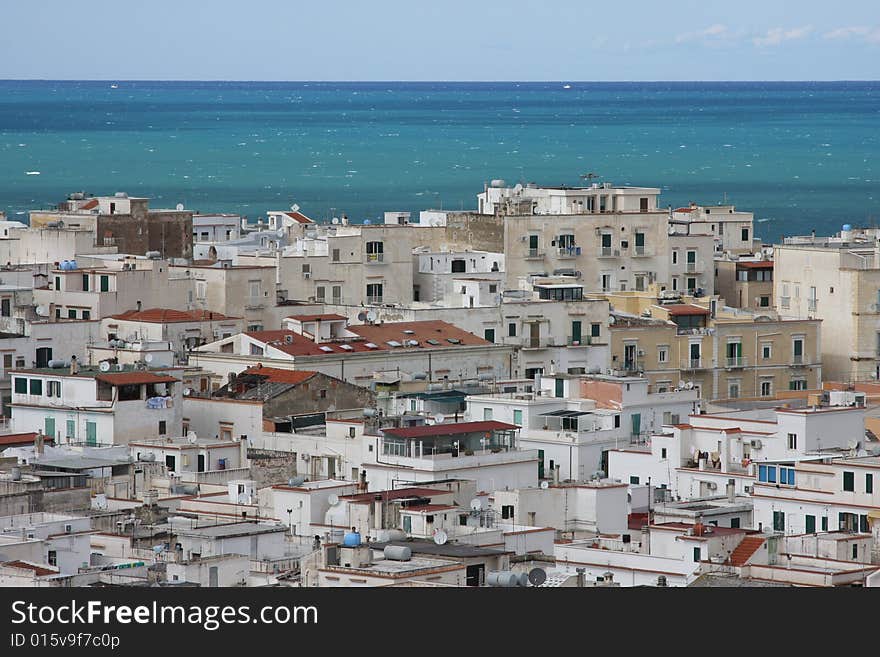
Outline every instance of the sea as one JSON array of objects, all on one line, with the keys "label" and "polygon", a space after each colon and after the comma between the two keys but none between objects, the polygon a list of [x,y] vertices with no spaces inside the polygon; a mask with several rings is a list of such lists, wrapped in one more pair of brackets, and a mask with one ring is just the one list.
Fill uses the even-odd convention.
[{"label": "sea", "polygon": [[152,198],[151,207],[173,208],[180,203],[193,211],[239,213],[254,222],[268,211],[298,207],[319,222],[346,214],[352,222],[380,220],[384,212],[474,208],[484,185],[492,179],[555,186],[600,182],[661,188],[660,206],[731,203],[755,215],[756,235],[771,243],[783,235],[834,232],[843,224],[874,225],[880,218],[880,82],[375,82],[185,82],[117,81],[0,81],[0,207],[11,219],[27,221],[27,210],[52,207],[73,191],[104,196],[119,192]]}]

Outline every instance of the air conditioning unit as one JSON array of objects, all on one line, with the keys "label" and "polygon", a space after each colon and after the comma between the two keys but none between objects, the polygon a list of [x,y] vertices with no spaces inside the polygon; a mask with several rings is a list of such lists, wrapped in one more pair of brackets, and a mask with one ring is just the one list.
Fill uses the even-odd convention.
[{"label": "air conditioning unit", "polygon": [[70,524],[65,524],[65,525],[64,529],[65,533],[71,533],[72,531],[72,525]]},{"label": "air conditioning unit", "polygon": [[311,272],[307,271],[305,272],[303,272],[303,277],[306,279],[310,279],[311,277]]},{"label": "air conditioning unit", "polygon": [[758,449],[762,449],[762,441],[759,439],[754,439],[750,441],[751,448],[752,447]]},{"label": "air conditioning unit", "polygon": [[308,454],[302,454],[302,460],[305,461],[309,461],[310,459],[310,455]]},{"label": "air conditioning unit", "polygon": [[717,488],[717,483],[713,482],[707,482],[705,487],[709,490],[716,490]]},{"label": "air conditioning unit", "polygon": [[640,357],[644,357],[645,355],[645,351],[643,350],[638,350],[637,355]]},{"label": "air conditioning unit", "polygon": [[751,494],[752,492],[752,486],[744,486],[744,492],[747,494]]}]

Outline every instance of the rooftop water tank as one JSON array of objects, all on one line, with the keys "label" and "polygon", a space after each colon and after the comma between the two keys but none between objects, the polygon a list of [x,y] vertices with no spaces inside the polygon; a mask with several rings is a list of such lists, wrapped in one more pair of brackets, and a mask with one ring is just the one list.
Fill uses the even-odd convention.
[{"label": "rooftop water tank", "polygon": [[357,532],[346,532],[343,538],[343,545],[347,547],[356,547],[360,546],[361,542],[361,535]]},{"label": "rooftop water tank", "polygon": [[851,226],[850,224],[845,224],[842,226],[842,230],[845,231],[850,231],[852,227]]},{"label": "rooftop water tank", "polygon": [[388,545],[384,548],[383,553],[385,559],[399,561],[408,561],[411,559],[412,553],[410,548],[405,546]]},{"label": "rooftop water tank", "polygon": [[487,573],[486,582],[489,586],[508,587],[515,587],[520,585],[520,579],[519,575],[510,571],[496,571]]}]

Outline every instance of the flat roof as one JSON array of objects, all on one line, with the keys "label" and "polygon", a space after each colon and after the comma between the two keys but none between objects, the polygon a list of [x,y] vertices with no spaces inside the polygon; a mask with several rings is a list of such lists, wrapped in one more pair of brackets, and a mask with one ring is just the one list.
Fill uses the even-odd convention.
[{"label": "flat roof", "polygon": [[250,535],[255,535],[287,531],[287,528],[282,525],[270,525],[254,523],[240,522],[236,523],[197,527],[189,529],[183,529],[178,532],[180,536],[192,536],[210,538],[219,538]]},{"label": "flat roof", "polygon": [[488,431],[520,429],[518,425],[495,421],[477,421],[475,422],[464,422],[444,424],[427,425],[401,428],[387,428],[382,430],[385,435],[401,438],[409,438],[458,435]]},{"label": "flat roof", "polygon": [[383,550],[388,546],[409,547],[414,554],[420,553],[443,557],[466,558],[499,556],[506,554],[505,550],[481,547],[467,544],[459,544],[447,543],[439,546],[432,541],[424,540],[409,540],[405,541],[393,541],[368,543],[369,547],[376,550]]}]

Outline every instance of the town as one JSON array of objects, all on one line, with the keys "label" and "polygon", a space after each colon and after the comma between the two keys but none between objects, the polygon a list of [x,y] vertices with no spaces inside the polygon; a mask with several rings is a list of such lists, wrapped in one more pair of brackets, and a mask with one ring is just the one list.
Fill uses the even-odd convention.
[{"label": "town", "polygon": [[476,189],[474,210],[387,211],[382,222],[340,216],[315,219],[296,204],[249,222],[245,216],[151,207],[151,200],[116,192],[102,197],[75,191],[50,209],[33,209],[26,224],[0,214],[0,399],[0,587],[330,587],[787,587],[880,586],[880,492],[872,483],[880,462],[880,231],[842,223],[836,235],[787,235],[774,245],[756,238],[753,214],[729,204],[662,205],[661,189],[590,181],[585,186],[553,187],[493,180]]}]

